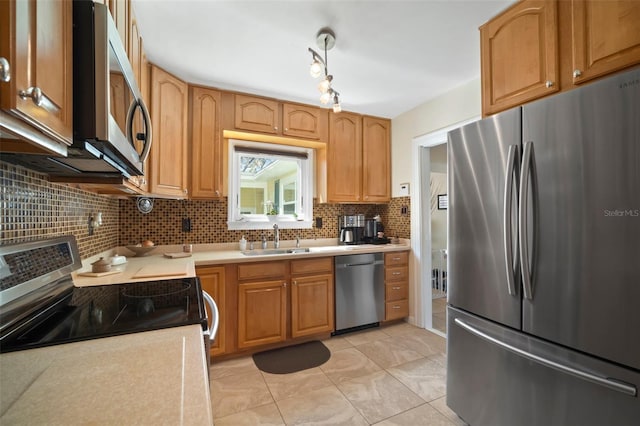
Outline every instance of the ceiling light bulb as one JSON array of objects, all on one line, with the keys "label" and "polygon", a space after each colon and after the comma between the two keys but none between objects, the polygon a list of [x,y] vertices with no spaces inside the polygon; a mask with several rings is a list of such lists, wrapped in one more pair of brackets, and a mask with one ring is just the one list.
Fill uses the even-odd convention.
[{"label": "ceiling light bulb", "polygon": [[341,112],[341,106],[339,102],[337,102],[333,104],[333,111],[334,113],[338,113]]},{"label": "ceiling light bulb", "polygon": [[319,61],[314,59],[314,60],[310,67],[310,75],[314,78],[318,78],[322,73],[322,66]]},{"label": "ceiling light bulb", "polygon": [[321,95],[320,100],[321,104],[325,105],[328,104],[331,99],[331,94],[328,92],[326,92]]},{"label": "ceiling light bulb", "polygon": [[331,80],[329,77],[331,76],[328,76],[318,84],[318,89],[322,94],[326,93],[330,90],[331,86]]}]

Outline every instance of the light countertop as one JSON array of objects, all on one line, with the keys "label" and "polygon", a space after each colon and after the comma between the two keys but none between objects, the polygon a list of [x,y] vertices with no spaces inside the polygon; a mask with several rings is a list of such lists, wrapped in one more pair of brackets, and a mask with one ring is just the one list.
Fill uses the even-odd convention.
[{"label": "light countertop", "polygon": [[[182,251],[182,246],[159,246],[148,255],[141,257],[129,257],[133,253],[121,247],[97,255],[83,261],[82,269],[73,273],[74,284],[79,287],[86,286],[124,283],[131,282],[196,276],[195,267],[200,266],[275,260],[288,260],[300,258],[322,257],[355,254],[398,251],[405,251],[410,249],[409,240],[401,240],[401,244],[371,245],[372,244],[339,246],[334,238],[324,240],[305,240],[301,241],[300,247],[304,248],[308,247],[311,251],[304,253],[293,253],[250,256],[243,254],[238,248],[238,243],[226,244],[204,244],[194,245],[192,255],[188,257],[174,259],[166,257],[164,253],[176,253]],[[111,267],[120,273],[99,277],[89,277],[77,275],[78,273],[91,271],[91,263],[101,257],[110,257],[117,253],[127,257],[127,263]],[[139,278],[135,277],[142,270],[155,270],[163,276]],[[279,248],[295,248],[295,241],[283,241]],[[273,248],[273,244],[269,243],[268,249]]]},{"label": "light countertop", "polygon": [[202,330],[199,325],[186,326],[98,339],[15,352],[0,354],[0,424],[168,424],[213,425],[209,384],[206,369]]}]

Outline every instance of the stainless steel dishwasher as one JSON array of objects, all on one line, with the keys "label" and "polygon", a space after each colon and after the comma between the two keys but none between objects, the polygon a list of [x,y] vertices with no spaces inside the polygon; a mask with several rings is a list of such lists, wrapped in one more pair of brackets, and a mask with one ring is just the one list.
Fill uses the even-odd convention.
[{"label": "stainless steel dishwasher", "polygon": [[335,296],[336,316],[336,335],[356,328],[361,328],[378,325],[384,318],[384,262],[383,253],[364,254],[335,256],[336,292]]}]

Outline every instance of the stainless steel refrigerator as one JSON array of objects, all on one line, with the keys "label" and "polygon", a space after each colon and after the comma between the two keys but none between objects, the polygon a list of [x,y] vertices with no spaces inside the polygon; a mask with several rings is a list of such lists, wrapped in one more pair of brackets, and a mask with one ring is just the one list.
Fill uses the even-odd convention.
[{"label": "stainless steel refrigerator", "polygon": [[449,269],[447,365],[447,404],[470,425],[640,425],[640,172],[640,69],[636,69],[498,114],[449,132]]}]

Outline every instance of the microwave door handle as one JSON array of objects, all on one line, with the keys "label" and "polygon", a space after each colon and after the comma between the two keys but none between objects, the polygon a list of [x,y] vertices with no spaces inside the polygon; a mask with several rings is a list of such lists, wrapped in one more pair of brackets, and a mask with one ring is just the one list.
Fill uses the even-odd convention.
[{"label": "microwave door handle", "polygon": [[[202,293],[204,299],[211,311],[211,323],[209,327],[209,332],[210,340],[212,344],[215,339],[219,325],[219,311],[215,302],[213,298],[207,292],[203,290]],[[206,309],[205,314],[206,316]]]},{"label": "microwave door handle", "polygon": [[133,119],[135,111],[138,107],[141,109],[142,116],[145,126],[146,133],[145,138],[145,142],[143,150],[139,157],[141,163],[144,163],[149,154],[152,141],[152,133],[151,124],[148,111],[142,99],[140,99],[131,105],[127,115],[127,126],[128,138],[131,144],[134,145],[137,135],[133,135]]},{"label": "microwave door handle", "polygon": [[142,98],[140,98],[139,103],[143,116],[145,126],[146,134],[145,143],[142,154],[140,159],[143,164],[149,155],[153,139],[152,132],[152,125],[149,112]]}]

